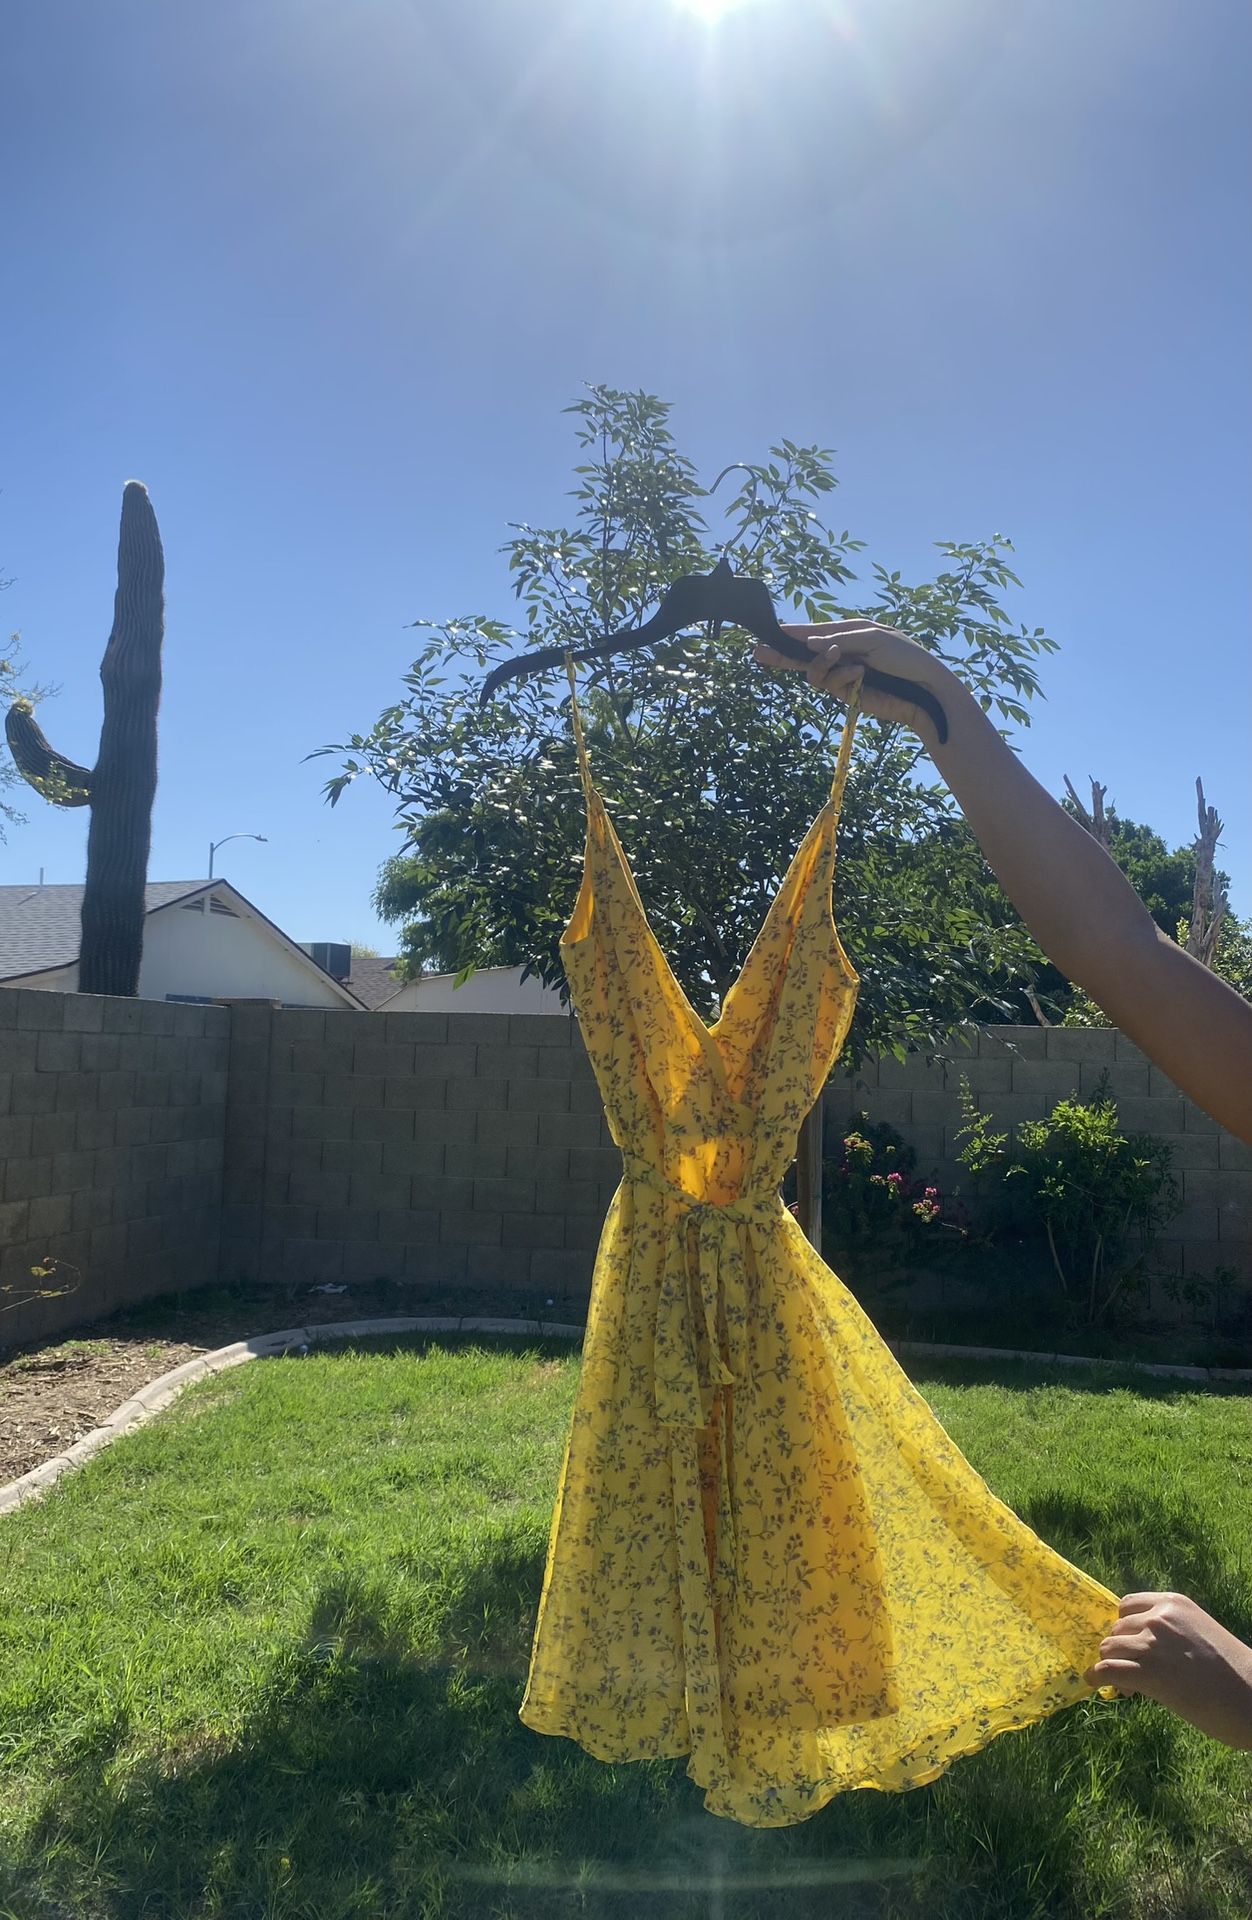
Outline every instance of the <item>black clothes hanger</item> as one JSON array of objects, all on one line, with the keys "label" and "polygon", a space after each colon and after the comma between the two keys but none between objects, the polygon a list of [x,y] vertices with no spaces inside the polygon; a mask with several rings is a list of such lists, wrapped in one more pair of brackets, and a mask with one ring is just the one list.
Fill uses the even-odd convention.
[{"label": "black clothes hanger", "polygon": [[[810,650],[781,627],[765,582],[752,577],[736,575],[724,555],[708,574],[687,574],[670,585],[653,616],[641,626],[620,629],[605,639],[576,649],[548,648],[525,653],[492,669],[483,683],[479,704],[486,704],[504,683],[559,668],[568,657],[578,662],[629,653],[669,638],[694,624],[711,623],[715,637],[723,625],[739,626],[761,643],[793,660],[809,662]],[[941,744],[947,741],[948,727],[945,710],[932,692],[907,679],[866,667],[863,684],[909,701],[926,712],[933,722]]]}]

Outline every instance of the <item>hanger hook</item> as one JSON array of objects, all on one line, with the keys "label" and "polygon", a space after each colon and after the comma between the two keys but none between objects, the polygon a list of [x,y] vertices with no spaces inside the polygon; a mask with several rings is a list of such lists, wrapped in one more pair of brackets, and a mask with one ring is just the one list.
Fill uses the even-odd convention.
[{"label": "hanger hook", "polygon": [[[728,474],[733,471],[740,471],[749,475],[751,504],[755,507],[757,502],[760,473],[746,462],[732,462],[723,468],[707,490],[707,495],[711,497]],[[728,557],[733,540],[726,540],[721,549],[720,560],[725,561]]]}]

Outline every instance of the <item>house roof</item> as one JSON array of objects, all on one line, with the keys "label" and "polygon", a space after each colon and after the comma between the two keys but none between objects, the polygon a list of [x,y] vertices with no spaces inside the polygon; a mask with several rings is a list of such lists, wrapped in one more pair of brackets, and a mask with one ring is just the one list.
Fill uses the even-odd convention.
[{"label": "house roof", "polygon": [[351,972],[343,984],[370,1010],[375,1010],[394,995],[401,983],[394,970],[399,964],[398,960],[352,953]]},{"label": "house roof", "polygon": [[[47,885],[0,885],[0,980],[73,964],[78,957],[81,939],[81,907],[84,890],[82,883]],[[174,904],[211,884],[205,881],[152,882],[145,887],[145,912]]]},{"label": "house roof", "polygon": [[[81,908],[84,889],[83,884],[0,886],[0,981],[70,966],[78,960],[81,941]],[[229,894],[249,918],[267,928],[292,953],[338,991],[349,1006],[366,1005],[349,984],[332,980],[296,942],[224,879],[148,883],[145,888],[145,912],[146,916],[209,892]]]}]

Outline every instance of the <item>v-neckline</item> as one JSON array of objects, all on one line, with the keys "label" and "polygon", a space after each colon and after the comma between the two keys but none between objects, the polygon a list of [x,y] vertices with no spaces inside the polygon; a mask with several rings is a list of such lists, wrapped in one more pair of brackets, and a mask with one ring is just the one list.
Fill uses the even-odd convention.
[{"label": "v-neckline", "polygon": [[[836,803],[828,798],[798,844],[786,871],[768,906],[744,962],[724,997],[717,1021],[710,1025],[695,1010],[654,930],[628,858],[599,788],[592,781],[588,786],[588,799],[594,797],[617,861],[643,925],[661,963],[665,980],[669,983],[687,1021],[706,1049],[711,1049],[719,1067],[726,1095],[735,1105],[748,1110],[748,1106],[733,1095],[727,1083],[727,1065],[716,1036],[729,1001],[743,979],[749,961],[778,904],[795,860]],[[566,938],[578,910],[577,902],[560,942],[562,949],[578,947],[591,936],[591,925],[576,941]],[[840,956],[843,952],[830,902],[825,910],[833,942]],[[587,831],[592,832],[591,812],[588,808]]]}]

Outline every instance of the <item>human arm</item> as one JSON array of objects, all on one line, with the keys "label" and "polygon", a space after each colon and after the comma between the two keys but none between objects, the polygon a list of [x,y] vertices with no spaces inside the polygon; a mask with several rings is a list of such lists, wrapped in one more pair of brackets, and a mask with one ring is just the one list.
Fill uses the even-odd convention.
[{"label": "human arm", "polygon": [[[930,716],[910,703],[865,687],[860,703],[879,718],[907,725],[918,733],[959,804],[998,879],[1043,951],[1188,1095],[1231,1132],[1252,1144],[1252,1006],[1161,931],[1107,852],[1035,780],[959,680],[937,658],[889,628],[852,620],[822,627],[789,626],[814,652],[807,676],[814,685],[844,699],[855,689],[861,668],[868,665],[923,686],[939,700],[948,722],[947,740],[941,744]],[[770,666],[795,667],[795,663],[761,648],[757,658]]]}]

